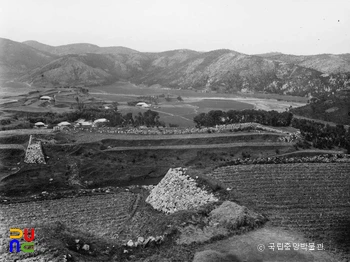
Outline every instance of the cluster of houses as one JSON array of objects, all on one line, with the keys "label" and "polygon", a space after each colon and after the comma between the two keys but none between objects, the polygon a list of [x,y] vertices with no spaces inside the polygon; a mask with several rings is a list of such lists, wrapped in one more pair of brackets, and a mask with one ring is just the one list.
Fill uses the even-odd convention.
[{"label": "cluster of houses", "polygon": [[[108,120],[104,118],[100,118],[102,119],[97,119],[94,121],[87,121],[83,119],[78,120],[73,123],[66,121],[61,122],[54,127],[54,129],[61,129],[65,127],[97,127],[102,126],[110,120]],[[34,124],[34,128],[39,128],[41,129],[48,128],[48,125],[42,122],[38,122]],[[152,105],[145,103],[147,102],[140,102],[136,104],[136,107],[143,108],[150,108],[151,106]],[[55,99],[49,96],[41,96],[40,99],[42,101],[51,101]],[[109,109],[109,107],[105,105],[105,109]]]},{"label": "cluster of houses", "polygon": [[[87,121],[84,119],[80,119],[72,123],[65,121],[61,122],[54,127],[54,130],[58,130],[63,128],[66,127],[97,127],[102,126],[110,121],[104,118],[100,118],[102,119],[97,119],[93,121]],[[49,128],[47,127],[49,126],[42,122],[38,122],[34,124],[34,128]]]}]

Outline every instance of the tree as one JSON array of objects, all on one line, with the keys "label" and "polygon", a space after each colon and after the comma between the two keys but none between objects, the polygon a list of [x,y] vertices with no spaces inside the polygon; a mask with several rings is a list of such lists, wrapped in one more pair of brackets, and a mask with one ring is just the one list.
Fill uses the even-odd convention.
[{"label": "tree", "polygon": [[81,111],[85,108],[85,106],[83,102],[84,101],[80,101],[78,96],[76,96],[75,99],[77,102],[78,110]]}]

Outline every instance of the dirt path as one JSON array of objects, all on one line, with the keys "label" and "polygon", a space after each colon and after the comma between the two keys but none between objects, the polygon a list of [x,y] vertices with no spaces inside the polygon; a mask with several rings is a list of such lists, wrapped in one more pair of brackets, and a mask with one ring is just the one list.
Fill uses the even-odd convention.
[{"label": "dirt path", "polygon": [[327,125],[327,124],[334,127],[337,125],[336,123],[325,121],[319,119],[315,119],[306,117],[293,114],[293,118],[299,119],[303,119],[316,122],[319,123]]},{"label": "dirt path", "polygon": [[116,151],[137,150],[170,150],[191,149],[199,149],[216,148],[220,149],[221,148],[242,147],[262,147],[271,146],[275,147],[282,146],[289,147],[293,144],[289,143],[279,142],[258,142],[251,143],[246,142],[242,143],[233,143],[221,144],[199,145],[184,145],[152,146],[128,147],[115,147],[110,149],[102,150],[106,152],[111,151]]},{"label": "dirt path", "polygon": [[48,134],[53,133],[53,129],[15,129],[17,130],[12,130],[0,131],[0,137],[12,136],[17,135],[26,135],[43,134]]},{"label": "dirt path", "polygon": [[[311,261],[324,262],[335,262],[339,260],[330,253],[324,250],[318,250],[316,245],[314,251],[301,249],[295,250],[293,247],[292,243],[307,243],[309,242],[301,233],[270,226],[265,226],[264,228],[258,229],[239,236],[234,236],[224,240],[220,240],[216,242],[202,246],[196,251],[209,250],[214,250],[225,253],[230,253],[236,255],[243,261],[264,261],[307,262]],[[281,249],[277,249],[277,243],[290,243],[291,246],[289,250],[285,250],[285,246]],[[272,243],[274,243],[274,249],[270,248]]]},{"label": "dirt path", "polygon": [[283,134],[266,132],[260,133],[215,133],[193,134],[186,134],[164,135],[144,135],[122,134],[96,133],[82,132],[74,134],[75,140],[76,138],[76,143],[80,143],[95,142],[105,139],[126,140],[159,140],[188,139],[209,138],[216,137],[214,138],[227,137],[255,136],[268,135],[279,137],[284,135]]},{"label": "dirt path", "polygon": [[285,153],[285,154],[278,155],[278,157],[283,157],[296,155],[300,155],[305,153],[306,154],[342,154],[345,152],[338,150],[318,150],[311,149],[307,150],[301,150],[289,153]]},{"label": "dirt path", "polygon": [[0,144],[0,150],[3,149],[16,149],[25,150],[25,147],[23,145],[17,144]]}]

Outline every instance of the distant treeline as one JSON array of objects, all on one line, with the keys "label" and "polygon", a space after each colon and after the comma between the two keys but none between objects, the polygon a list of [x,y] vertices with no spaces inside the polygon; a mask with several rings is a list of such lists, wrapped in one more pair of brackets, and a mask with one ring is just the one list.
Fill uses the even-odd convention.
[{"label": "distant treeline", "polygon": [[291,125],[296,128],[300,129],[302,135],[306,141],[311,142],[313,147],[321,149],[331,149],[336,146],[347,149],[348,153],[350,153],[350,131],[345,129],[343,125],[332,126],[323,124],[308,120],[293,118]]},{"label": "distant treeline", "polygon": [[206,113],[201,113],[194,117],[194,121],[197,127],[202,127],[200,126],[208,127],[217,125],[228,124],[240,123],[253,122],[265,125],[274,126],[289,126],[291,122],[293,116],[291,113],[287,112],[280,113],[276,111],[252,110],[242,110],[244,111],[230,110],[226,112],[219,110],[213,110]]}]

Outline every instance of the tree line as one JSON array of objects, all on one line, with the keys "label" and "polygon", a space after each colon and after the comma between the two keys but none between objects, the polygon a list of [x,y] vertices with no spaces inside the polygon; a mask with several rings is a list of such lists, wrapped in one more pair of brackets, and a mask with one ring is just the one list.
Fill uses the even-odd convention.
[{"label": "tree line", "polygon": [[265,125],[274,126],[289,126],[293,117],[292,113],[286,112],[280,113],[276,111],[252,110],[246,110],[242,111],[234,110],[230,110],[226,112],[221,110],[213,110],[206,113],[201,113],[194,117],[194,121],[197,127],[208,127],[218,125],[227,124],[242,123],[253,122]]},{"label": "tree line", "polygon": [[306,141],[311,142],[313,147],[321,149],[331,149],[335,147],[345,148],[350,154],[350,129],[346,130],[343,125],[339,125],[333,126],[327,125],[304,119],[300,119],[294,118],[291,123],[292,126],[300,130],[302,135]]}]

